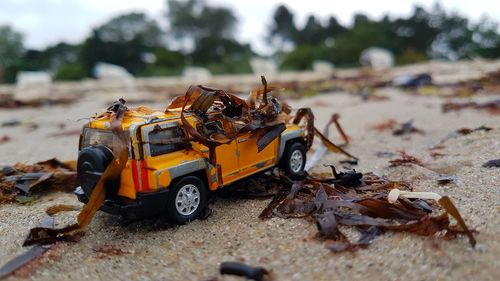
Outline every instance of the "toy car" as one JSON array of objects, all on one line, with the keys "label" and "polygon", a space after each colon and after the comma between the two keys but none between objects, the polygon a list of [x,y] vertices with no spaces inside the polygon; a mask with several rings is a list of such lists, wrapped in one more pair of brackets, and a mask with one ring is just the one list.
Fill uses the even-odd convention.
[{"label": "toy car", "polygon": [[[301,174],[305,166],[307,145],[305,131],[296,124],[286,124],[285,130],[260,151],[257,146],[258,137],[255,130],[240,135],[229,143],[215,147],[216,163],[209,163],[209,148],[194,140],[186,141],[186,131],[182,125],[181,110],[150,113],[134,112],[122,117],[121,126],[128,136],[128,160],[118,182],[107,183],[106,188],[107,194],[101,210],[109,213],[121,215],[128,219],[165,215],[175,223],[183,224],[199,217],[207,207],[209,193],[255,174],[278,166],[287,174],[292,176]],[[94,187],[113,157],[112,149],[114,136],[110,117],[90,121],[83,128],[80,138],[77,170],[81,186],[76,189],[75,193],[81,202],[87,203]],[[222,131],[223,127],[219,113],[213,113],[201,121],[188,111],[185,115],[185,120],[199,132]],[[220,165],[220,173],[215,167]]]}]

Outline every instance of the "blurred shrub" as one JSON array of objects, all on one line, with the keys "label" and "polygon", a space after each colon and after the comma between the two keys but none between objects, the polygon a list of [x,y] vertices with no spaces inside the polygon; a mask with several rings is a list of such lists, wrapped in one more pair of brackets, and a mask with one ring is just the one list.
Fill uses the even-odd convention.
[{"label": "blurred shrub", "polygon": [[246,58],[224,58],[218,62],[213,62],[205,66],[214,74],[238,74],[253,73],[248,59]]},{"label": "blurred shrub", "polygon": [[83,79],[85,76],[85,72],[81,64],[77,63],[68,63],[61,65],[57,70],[53,77],[53,80],[58,81],[77,81]]},{"label": "blurred shrub", "polygon": [[161,66],[154,64],[150,64],[152,65],[147,65],[146,68],[138,73],[138,77],[149,77],[170,76],[177,76],[181,75],[182,71],[182,67],[181,66],[173,67],[165,66]]},{"label": "blurred shrub", "polygon": [[396,57],[396,63],[401,65],[402,64],[408,64],[420,62],[428,60],[428,58],[426,54],[422,52],[419,52],[412,48],[406,48],[401,54]]},{"label": "blurred shrub", "polygon": [[19,66],[17,65],[12,65],[3,69],[3,70],[0,76],[0,83],[3,83],[12,84],[16,82],[16,77],[19,70],[20,72]]},{"label": "blurred shrub", "polygon": [[156,60],[154,64],[156,67],[160,67],[165,68],[165,67],[176,68],[181,68],[184,64],[185,58],[183,54],[177,51],[171,51],[164,48],[155,48],[153,52],[156,58]]},{"label": "blurred shrub", "polygon": [[331,61],[333,56],[332,52],[332,48],[322,45],[317,46],[307,45],[299,45],[290,53],[286,54],[281,64],[281,70],[302,70],[311,69],[312,63],[316,60],[322,60]]},{"label": "blurred shrub", "polygon": [[142,77],[155,76],[176,76],[180,75],[184,66],[185,60],[185,56],[181,53],[177,51],[172,51],[164,48],[158,47],[153,50],[153,52],[155,59],[154,63],[145,65],[147,66],[144,69],[137,73],[137,75]]}]

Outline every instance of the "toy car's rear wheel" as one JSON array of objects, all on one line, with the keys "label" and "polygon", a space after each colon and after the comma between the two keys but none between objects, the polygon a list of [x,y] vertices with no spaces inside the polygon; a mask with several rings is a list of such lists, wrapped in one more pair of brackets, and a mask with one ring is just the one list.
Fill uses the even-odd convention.
[{"label": "toy car's rear wheel", "polygon": [[291,177],[295,177],[300,176],[303,172],[305,167],[306,159],[306,150],[303,144],[298,142],[294,142],[287,146],[281,166],[287,175]]},{"label": "toy car's rear wheel", "polygon": [[[113,158],[113,153],[108,147],[101,145],[91,146],[82,149],[79,153],[77,164],[77,175],[85,195],[89,198],[96,184],[99,180],[107,167]],[[117,188],[117,184],[115,182],[112,187],[111,184],[107,190],[107,194],[112,193],[114,194]]]},{"label": "toy car's rear wheel", "polygon": [[197,176],[187,176],[177,180],[175,180],[171,186],[171,190],[167,202],[167,217],[173,222],[179,224],[184,224],[193,220],[199,217],[207,206],[207,201],[208,193],[205,184]]}]

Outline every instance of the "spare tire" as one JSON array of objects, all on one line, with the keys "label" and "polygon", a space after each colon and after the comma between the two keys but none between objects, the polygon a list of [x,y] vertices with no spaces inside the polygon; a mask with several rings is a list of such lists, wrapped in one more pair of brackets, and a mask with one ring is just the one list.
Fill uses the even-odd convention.
[{"label": "spare tire", "polygon": [[79,152],[77,164],[77,175],[81,186],[86,196],[89,198],[95,186],[104,172],[107,167],[113,159],[113,154],[111,150],[107,147],[103,145],[98,145],[96,146],[92,146],[86,147]]}]

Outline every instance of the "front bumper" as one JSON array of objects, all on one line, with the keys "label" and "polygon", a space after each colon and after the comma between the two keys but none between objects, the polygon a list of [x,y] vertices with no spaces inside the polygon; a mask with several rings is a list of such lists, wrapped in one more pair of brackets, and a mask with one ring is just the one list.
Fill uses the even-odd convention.
[{"label": "front bumper", "polygon": [[[118,196],[105,199],[100,209],[105,212],[116,215],[120,215],[128,219],[137,219],[157,216],[166,213],[167,198],[169,193],[169,189],[165,189],[157,192],[141,193],[137,193],[136,199],[134,200]],[[82,188],[80,186],[75,189],[74,193],[77,197],[79,201],[85,204],[88,203],[89,199],[85,194]]]}]

